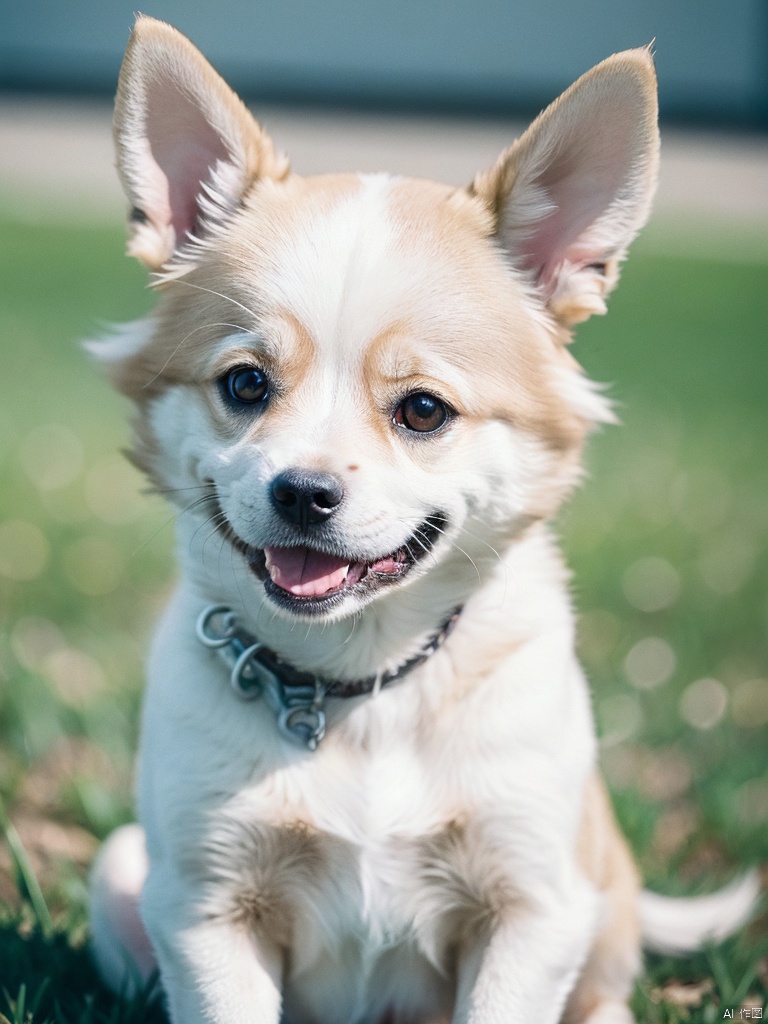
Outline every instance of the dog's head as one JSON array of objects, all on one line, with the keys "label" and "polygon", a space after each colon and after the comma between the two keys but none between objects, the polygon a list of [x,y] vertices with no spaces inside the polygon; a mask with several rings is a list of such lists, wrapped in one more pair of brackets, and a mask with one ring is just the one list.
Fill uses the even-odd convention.
[{"label": "dog's head", "polygon": [[153,479],[184,503],[200,498],[186,518],[210,522],[249,568],[256,591],[289,615],[337,618],[435,571],[466,591],[495,553],[531,523],[551,516],[577,480],[582,440],[594,422],[611,418],[607,404],[581,373],[567,349],[571,325],[604,308],[625,250],[647,216],[655,181],[658,150],[654,70],[647,50],[614,55],[581,78],[467,189],[393,177],[345,175],[303,179],[292,172],[261,127],[187,39],[165,24],[140,17],[129,44],[119,85],[115,125],[119,171],[131,205],[129,251],[153,269],[162,299],[150,321],[101,347],[118,387],[138,403],[136,458]]}]

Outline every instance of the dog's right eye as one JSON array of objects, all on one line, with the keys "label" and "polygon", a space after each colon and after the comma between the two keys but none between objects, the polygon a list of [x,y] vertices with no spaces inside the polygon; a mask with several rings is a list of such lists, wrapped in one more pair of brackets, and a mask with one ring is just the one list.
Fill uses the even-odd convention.
[{"label": "dog's right eye", "polygon": [[265,402],[269,395],[269,380],[264,372],[254,367],[238,367],[233,369],[226,375],[220,381],[227,396],[231,401],[240,405],[252,405]]}]

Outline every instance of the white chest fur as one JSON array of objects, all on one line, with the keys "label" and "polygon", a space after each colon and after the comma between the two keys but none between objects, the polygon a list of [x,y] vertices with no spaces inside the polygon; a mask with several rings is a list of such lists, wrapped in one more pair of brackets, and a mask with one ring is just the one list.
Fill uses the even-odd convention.
[{"label": "white chest fur", "polygon": [[[190,629],[197,606],[193,595],[181,593],[167,613],[152,658],[141,757],[140,810],[153,862],[178,864],[215,914],[234,918],[288,950],[284,995],[288,1016],[327,1021],[355,1018],[355,1006],[366,1007],[372,1021],[396,1000],[437,1015],[451,988],[451,964],[462,935],[502,909],[523,888],[530,893],[538,874],[550,884],[571,858],[583,783],[595,755],[585,686],[570,653],[569,640],[555,631],[518,646],[481,683],[465,692],[456,689],[453,668],[463,622],[448,648],[389,691],[330,707],[330,732],[315,754],[292,747],[279,737],[272,712],[260,702],[244,704],[231,693],[221,662],[198,647]],[[349,964],[342,993],[332,964]]]}]

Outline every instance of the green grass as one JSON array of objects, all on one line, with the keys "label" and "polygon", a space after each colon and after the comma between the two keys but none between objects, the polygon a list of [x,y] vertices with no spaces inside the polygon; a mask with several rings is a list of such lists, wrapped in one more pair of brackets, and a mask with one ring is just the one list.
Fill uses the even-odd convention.
[{"label": "green grass", "polygon": [[[593,683],[606,772],[620,817],[649,885],[666,892],[700,892],[749,864],[768,861],[768,656],[768,475],[765,453],[768,436],[768,264],[656,256],[639,243],[606,319],[583,325],[575,351],[594,378],[612,382],[624,427],[607,429],[592,442],[587,460],[591,478],[561,518],[565,548],[575,572],[574,599],[583,617],[582,655]],[[131,774],[146,638],[172,578],[170,513],[158,500],[136,497],[142,482],[115,454],[126,440],[125,411],[76,342],[100,331],[100,322],[128,320],[150,307],[141,270],[123,259],[121,229],[32,227],[0,222],[0,335],[3,339],[0,413],[0,745],[0,1024],[161,1020],[160,1010],[112,999],[100,986],[86,951],[85,871],[100,838],[131,816]],[[768,979],[768,936],[759,923],[721,947],[681,961],[652,958],[634,999],[639,1019],[657,1024],[712,1022],[747,996],[765,1002]]]}]

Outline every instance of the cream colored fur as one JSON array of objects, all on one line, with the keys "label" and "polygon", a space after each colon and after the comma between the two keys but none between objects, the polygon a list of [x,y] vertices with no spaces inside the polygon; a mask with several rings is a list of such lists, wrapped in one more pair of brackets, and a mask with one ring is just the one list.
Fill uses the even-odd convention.
[{"label": "cream colored fur", "polygon": [[[116,988],[158,966],[173,1024],[429,1024],[512,1024],[525,1021],[618,1024],[631,1019],[626,1003],[640,959],[637,875],[595,770],[596,748],[588,690],[574,652],[574,625],[565,569],[547,523],[578,480],[582,443],[595,422],[611,419],[610,407],[568,354],[569,325],[603,309],[621,258],[649,212],[658,156],[654,73],[648,50],[619,53],[582,77],[468,190],[382,176],[299,179],[237,99],[188,41],[164,23],[139,18],[121,74],[115,122],[119,169],[133,211],[130,250],[155,270],[162,301],[148,320],[97,348],[116,384],[137,403],[135,459],[178,505],[180,582],[153,642],[143,720],[138,793],[140,823],[110,837],[93,872],[94,949],[106,980]],[[314,754],[282,739],[266,701],[240,702],[216,653],[202,649],[193,632],[197,614],[215,600],[229,603],[250,631],[292,665],[333,679],[355,679],[396,667],[419,649],[454,607],[464,608],[448,641],[419,668],[375,696],[328,700],[328,733]],[[433,549],[398,582],[368,594],[351,589],[327,614],[276,604],[241,552],[278,544],[340,548],[369,563],[418,539],[418,526],[437,509],[445,519]],[[276,517],[270,489],[275,476],[296,467],[342,480],[345,496],[326,532],[302,533]],[[274,388],[263,412],[234,411],[222,396],[221,379],[241,365],[267,373]],[[446,426],[430,435],[404,431],[395,410],[410,393],[435,394],[453,412]]]}]

